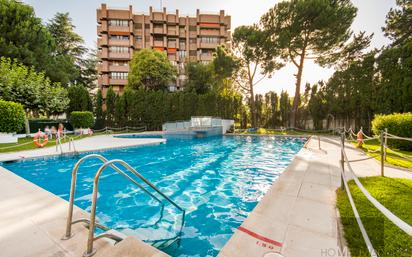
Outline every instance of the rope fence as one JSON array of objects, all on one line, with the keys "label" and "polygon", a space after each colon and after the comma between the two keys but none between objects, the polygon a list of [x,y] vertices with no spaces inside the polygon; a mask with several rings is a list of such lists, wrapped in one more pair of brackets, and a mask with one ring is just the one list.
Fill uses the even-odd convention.
[{"label": "rope fence", "polygon": [[[353,160],[349,160],[346,154],[345,149],[345,133],[342,133],[341,136],[341,167],[342,189],[346,192],[353,212],[356,220],[361,231],[362,236],[369,252],[372,257],[378,256],[374,248],[364,227],[351,194],[345,169],[345,164],[348,168],[349,174],[353,179],[356,185],[361,191],[368,200],[378,210],[395,225],[410,236],[412,236],[412,226],[407,223],[398,217],[388,209],[372,196],[362,184],[359,180],[352,168],[350,163],[369,159],[374,157]],[[381,133],[381,138],[383,139],[382,135],[386,132]]]},{"label": "rope fence", "polygon": [[[359,142],[363,143],[374,140],[378,140],[380,142],[380,146],[377,150],[372,150],[366,149],[366,153],[367,152],[371,154],[377,153],[381,153],[364,159],[365,160],[375,158],[379,156],[381,157],[381,175],[384,176],[384,164],[387,159],[387,155],[390,154],[398,158],[412,162],[412,158],[404,155],[398,151],[389,148],[387,143],[389,139],[412,141],[412,138],[401,137],[396,135],[391,134],[387,132],[387,129],[381,131],[380,135],[375,137],[366,135],[361,128],[359,132],[365,138],[361,138],[353,139],[353,135],[358,135],[353,132],[352,128],[347,129],[349,130],[344,129],[343,135],[346,142]],[[362,159],[358,159],[357,161],[362,161]],[[355,163],[355,161],[350,161]],[[348,137],[345,135],[349,135]]]}]

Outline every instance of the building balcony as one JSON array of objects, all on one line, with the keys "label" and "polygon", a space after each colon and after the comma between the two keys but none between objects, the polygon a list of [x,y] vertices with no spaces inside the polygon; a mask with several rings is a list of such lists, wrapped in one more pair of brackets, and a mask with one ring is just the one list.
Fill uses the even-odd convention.
[{"label": "building balcony", "polygon": [[167,23],[171,23],[176,24],[179,22],[178,19],[178,17],[177,16],[172,14],[168,14],[167,17]]},{"label": "building balcony", "polygon": [[165,47],[164,41],[153,41],[153,46],[156,47]]},{"label": "building balcony", "polygon": [[186,37],[186,31],[184,30],[180,30],[179,33],[179,37],[184,38]]},{"label": "building balcony", "polygon": [[125,86],[128,82],[128,80],[126,79],[118,79],[110,78],[109,81],[110,85],[120,85]]},{"label": "building balcony", "polygon": [[199,59],[202,61],[211,61],[213,59],[213,55],[209,54],[202,54],[198,57],[200,57]]},{"label": "building balcony", "polygon": [[174,30],[168,30],[167,35],[170,36],[178,36],[178,31]]},{"label": "building balcony", "polygon": [[201,14],[199,15],[199,19],[198,21],[202,23],[220,23],[220,15],[216,14]]},{"label": "building balcony", "polygon": [[163,27],[161,28],[153,28],[153,33],[156,34],[165,34],[164,28]]},{"label": "building balcony", "polygon": [[168,57],[169,61],[177,61],[177,57],[176,54],[172,54],[168,53]]},{"label": "building balcony", "polygon": [[176,50],[177,46],[177,43],[175,42],[168,42],[167,47],[170,48],[175,48]]},{"label": "building balcony", "polygon": [[197,31],[189,31],[189,38],[196,38],[197,36]]},{"label": "building balcony", "polygon": [[98,51],[97,56],[100,59],[107,59],[109,57],[108,52],[108,48],[104,47],[102,49]]},{"label": "building balcony", "polygon": [[163,13],[161,12],[153,12],[152,15],[152,20],[155,21],[163,21],[165,20],[164,17]]},{"label": "building balcony", "polygon": [[98,73],[107,72],[109,71],[109,66],[107,61],[104,61],[98,64],[97,65],[97,69]]},{"label": "building balcony", "polygon": [[105,74],[99,77],[98,78],[98,84],[101,85],[109,85],[109,78],[108,74]]},{"label": "building balcony", "polygon": [[220,36],[221,34],[220,29],[200,29],[199,35],[200,34],[202,36]]},{"label": "building balcony", "polygon": [[108,45],[108,41],[107,34],[104,34],[100,37],[98,37],[97,42],[97,46],[106,46]]},{"label": "building balcony", "polygon": [[103,33],[107,33],[108,29],[107,23],[106,21],[102,21],[102,23],[101,24],[97,26],[97,33],[98,35]]},{"label": "building balcony", "polygon": [[196,43],[193,43],[189,44],[189,50],[197,50],[197,44]]},{"label": "building balcony", "polygon": [[124,34],[128,34],[133,32],[133,27],[131,26],[108,26],[108,31],[111,32],[123,32]]},{"label": "building balcony", "polygon": [[139,42],[135,41],[134,43],[134,47],[135,49],[139,49],[143,48],[143,42]]},{"label": "building balcony", "polygon": [[130,60],[132,56],[130,52],[124,52],[126,53],[120,52],[122,53],[114,52],[109,52],[108,57],[109,58],[113,59]]},{"label": "building balcony", "polygon": [[117,65],[110,65],[109,67],[109,71],[112,72],[129,72],[129,66],[127,65],[121,65],[123,66]]},{"label": "building balcony", "polygon": [[109,45],[116,46],[131,46],[130,40],[128,39],[123,40],[121,39],[109,39]]},{"label": "building balcony", "polygon": [[215,49],[219,43],[208,43],[200,42],[199,44],[199,48],[210,49]]}]

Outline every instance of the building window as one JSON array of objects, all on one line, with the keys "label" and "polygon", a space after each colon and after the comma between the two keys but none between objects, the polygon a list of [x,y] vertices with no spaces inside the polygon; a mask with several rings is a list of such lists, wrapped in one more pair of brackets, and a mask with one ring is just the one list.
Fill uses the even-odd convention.
[{"label": "building window", "polygon": [[138,30],[141,30],[142,28],[142,23],[134,23],[134,28]]},{"label": "building window", "polygon": [[200,54],[200,55],[207,56],[213,55],[213,50],[207,49],[201,49],[199,50]]},{"label": "building window", "polygon": [[128,73],[126,72],[111,72],[110,74],[110,78],[113,79],[120,79],[124,80],[128,79]]},{"label": "building window", "polygon": [[110,35],[110,39],[115,40],[129,40],[129,36],[125,35]]},{"label": "building window", "polygon": [[197,30],[196,26],[189,26],[189,31],[197,31]]},{"label": "building window", "polygon": [[181,49],[185,49],[186,44],[185,41],[186,40],[180,40],[179,43],[179,48]]},{"label": "building window", "polygon": [[154,24],[153,27],[155,29],[163,29],[163,24]]},{"label": "building window", "polygon": [[129,51],[129,47],[117,46],[110,46],[109,48],[109,52],[118,53],[128,53]]},{"label": "building window", "polygon": [[163,42],[163,36],[155,36],[153,37],[154,41],[159,41]]},{"label": "building window", "polygon": [[189,41],[190,44],[196,44],[197,43],[197,39],[195,38],[190,38]]},{"label": "building window", "polygon": [[213,43],[215,44],[220,43],[220,38],[218,37],[200,37],[200,42],[205,43]]},{"label": "building window", "polygon": [[142,36],[136,36],[136,42],[138,43],[142,42]]},{"label": "building window", "polygon": [[110,20],[109,21],[109,25],[112,26],[116,26],[125,27],[129,26],[129,22],[128,20],[112,19]]},{"label": "building window", "polygon": [[150,29],[150,24],[145,24],[145,29]]},{"label": "building window", "polygon": [[127,66],[128,64],[128,62],[122,61],[111,61],[110,64],[110,66]]},{"label": "building window", "polygon": [[186,51],[178,51],[178,54],[180,59],[184,59],[186,56]]},{"label": "building window", "polygon": [[197,51],[195,50],[190,50],[189,53],[190,56],[197,56]]}]

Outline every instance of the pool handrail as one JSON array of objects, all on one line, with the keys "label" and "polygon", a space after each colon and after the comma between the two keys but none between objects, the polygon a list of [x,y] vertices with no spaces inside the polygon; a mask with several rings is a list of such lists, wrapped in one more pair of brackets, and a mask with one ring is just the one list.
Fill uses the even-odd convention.
[{"label": "pool handrail", "polygon": [[[78,170],[81,164],[88,159],[95,158],[100,160],[104,163],[107,163],[108,161],[104,156],[97,154],[90,154],[83,157],[77,161],[72,170],[72,175],[70,191],[69,204],[68,214],[67,219],[66,226],[66,230],[65,234],[62,239],[66,240],[72,237],[71,230],[73,224],[81,222],[87,223],[91,222],[89,220],[84,218],[77,220],[73,221],[73,213],[75,194],[77,175]],[[128,179],[137,186],[154,199],[161,204],[161,214],[159,219],[156,223],[160,221],[163,216],[164,207],[164,203],[136,181],[126,174],[113,164],[109,165],[119,173]],[[100,223],[98,226],[102,226]]]},{"label": "pool handrail", "polygon": [[180,237],[182,233],[182,231],[185,221],[185,210],[178,205],[176,203],[163,193],[155,186],[127,163],[125,161],[118,159],[113,159],[115,160],[108,161],[101,165],[95,175],[93,183],[92,204],[90,218],[89,234],[88,235],[87,249],[83,256],[88,257],[94,255],[96,251],[93,248],[93,244],[95,240],[99,238],[99,236],[96,237],[94,236],[96,224],[95,218],[96,218],[97,197],[98,191],[98,185],[99,179],[101,174],[106,168],[115,164],[119,164],[131,172],[139,178],[154,190],[161,195],[171,204],[181,211],[182,211],[182,218],[180,228],[177,236]]}]

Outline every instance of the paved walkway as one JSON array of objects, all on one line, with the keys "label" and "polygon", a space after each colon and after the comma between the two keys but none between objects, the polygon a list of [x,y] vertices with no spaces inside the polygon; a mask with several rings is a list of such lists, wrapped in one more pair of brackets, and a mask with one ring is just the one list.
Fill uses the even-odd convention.
[{"label": "paved walkway", "polygon": [[[78,152],[83,152],[96,151],[105,149],[116,148],[153,144],[157,144],[165,142],[165,139],[157,138],[119,138],[112,135],[101,135],[97,136],[89,137],[74,141],[75,147]],[[42,156],[46,156],[55,155],[60,153],[60,149],[56,152],[56,147],[52,146],[54,147],[41,148],[33,150],[5,153],[0,153],[0,161],[13,160],[24,158],[30,158]],[[69,150],[69,143],[64,143],[66,144],[62,144],[63,153],[69,153],[73,151],[73,149]]]},{"label": "paved walkway", "polygon": [[[308,144],[306,149],[302,149],[296,156],[292,163],[278,179],[260,202],[231,238],[220,253],[219,257],[277,257],[276,252],[286,257],[304,257],[345,256],[341,250],[344,243],[338,227],[340,226],[336,208],[336,190],[340,185],[340,147],[338,138],[321,138],[321,149],[318,149],[318,140],[315,136]],[[353,164],[353,168],[358,176],[372,176],[380,174],[380,168],[377,162],[373,159]],[[386,168],[386,175],[392,177],[412,178],[409,172],[393,168]],[[367,156],[348,144],[346,151],[349,159],[357,159]]]}]

